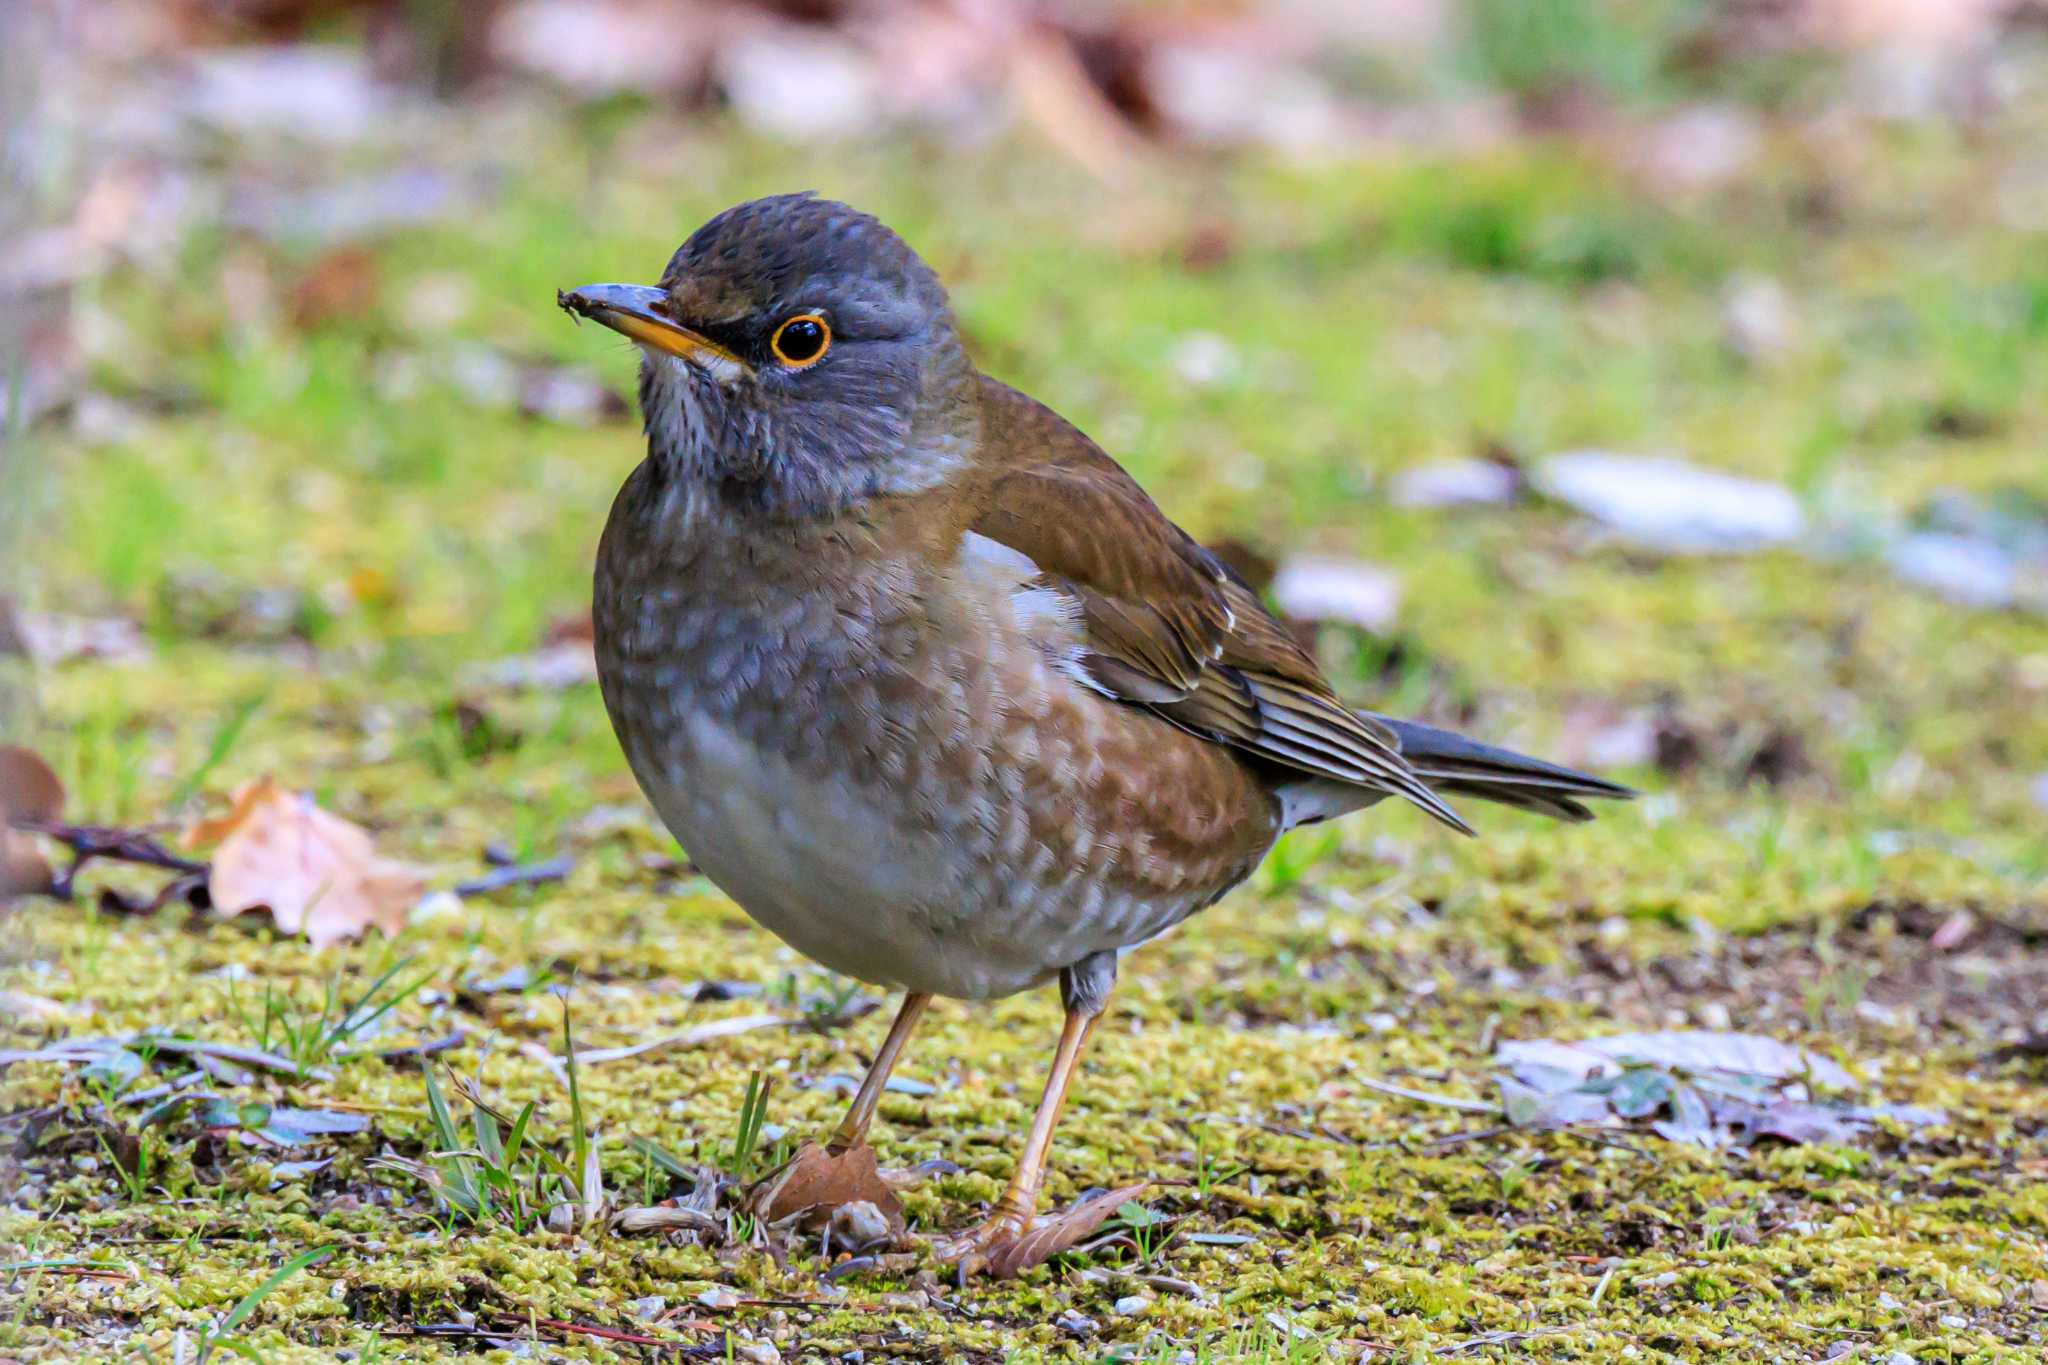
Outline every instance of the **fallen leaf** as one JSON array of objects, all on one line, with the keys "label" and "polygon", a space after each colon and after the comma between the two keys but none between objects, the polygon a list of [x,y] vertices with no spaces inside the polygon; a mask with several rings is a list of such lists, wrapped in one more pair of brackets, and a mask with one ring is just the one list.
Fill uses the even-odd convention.
[{"label": "fallen leaf", "polygon": [[1694,1073],[1718,1072],[1777,1080],[1809,1077],[1823,1086],[1840,1089],[1852,1087],[1856,1080],[1838,1064],[1826,1058],[1766,1036],[1695,1030],[1614,1035],[1567,1042],[1549,1039],[1503,1041],[1496,1050],[1496,1060],[1515,1068],[1528,1064],[1553,1067],[1585,1077],[1618,1073],[1624,1061]]},{"label": "fallen leaf", "polygon": [[65,1019],[76,1013],[75,1007],[56,1000],[12,989],[0,989],[0,1017],[40,1022]]},{"label": "fallen leaf", "polygon": [[779,138],[800,142],[844,140],[852,130],[874,126],[881,120],[888,81],[879,61],[835,33],[815,26],[765,22],[739,26],[717,50],[713,65],[718,86],[741,122]]},{"label": "fallen leaf", "polygon": [[1725,289],[1721,303],[1723,345],[1733,354],[1748,364],[1759,365],[1778,359],[1793,347],[1798,329],[1790,294],[1774,279],[1765,276],[1745,275],[1738,277]]},{"label": "fallen leaf", "polygon": [[1969,936],[1976,925],[1976,917],[1968,909],[1957,909],[1935,931],[1928,940],[1930,947],[1941,952],[1951,951],[1960,946]]},{"label": "fallen leaf", "polygon": [[1728,475],[1667,457],[1638,457],[1586,449],[1542,460],[1534,472],[1534,483],[1546,495],[1589,516],[1632,543],[1666,553],[1698,553],[1748,550],[1795,541],[1805,530],[1805,515],[1795,494],[1781,485]]},{"label": "fallen leaf", "polygon": [[1575,1089],[1553,1090],[1529,1085],[1513,1077],[1501,1076],[1496,1079],[1502,1098],[1502,1111],[1509,1124],[1518,1128],[1545,1130],[1604,1120],[1611,1111],[1607,1097]]},{"label": "fallen leaf", "polygon": [[545,77],[582,96],[599,97],[627,91],[655,94],[683,93],[702,83],[714,48],[719,16],[715,7],[675,3],[671,0],[518,0],[491,22],[489,40],[492,54],[507,65]]},{"label": "fallen leaf", "polygon": [[308,1145],[319,1137],[360,1133],[369,1127],[367,1116],[331,1110],[312,1110],[270,1105],[258,1102],[237,1105],[223,1099],[215,1099],[201,1112],[201,1126],[216,1130],[238,1130],[247,1134],[260,1145],[291,1147]]},{"label": "fallen leaf", "polygon": [[1027,119],[1058,149],[1099,180],[1110,183],[1118,179],[1141,146],[1138,136],[1089,76],[1070,41],[1055,31],[1033,31],[1020,35],[1010,50],[1009,73],[1015,101]]},{"label": "fallen leaf", "polygon": [[195,54],[189,64],[189,84],[181,108],[195,120],[228,132],[261,137],[290,137],[332,145],[360,140],[391,111],[392,93],[375,82],[367,55],[336,43],[218,48]]},{"label": "fallen leaf", "polygon": [[373,925],[394,936],[405,924],[408,910],[420,895],[424,884],[416,870],[378,855],[367,831],[318,807],[309,796],[285,791],[267,777],[238,789],[229,815],[195,824],[184,837],[187,848],[217,842],[209,882],[213,907],[228,916],[266,907],[284,933],[302,933],[316,948],[356,938]]},{"label": "fallen leaf", "polygon": [[1401,592],[1399,579],[1384,569],[1360,561],[1302,556],[1282,563],[1270,587],[1274,600],[1286,616],[1312,622],[1332,622],[1359,627],[1369,631],[1383,631],[1392,627],[1398,614]]},{"label": "fallen leaf", "polygon": [[594,652],[590,642],[571,642],[549,645],[527,654],[508,657],[479,665],[470,671],[467,681],[478,687],[514,690],[558,691],[593,682],[597,676]]},{"label": "fallen leaf", "polygon": [[1090,1236],[1125,1203],[1140,1197],[1150,1188],[1149,1182],[1141,1182],[1088,1195],[1066,1208],[1036,1219],[1022,1237],[997,1249],[987,1262],[986,1271],[996,1278],[1009,1278],[1048,1260]]},{"label": "fallen leaf", "polygon": [[1422,508],[1498,505],[1512,502],[1521,492],[1524,477],[1514,465],[1488,459],[1465,459],[1427,464],[1404,470],[1391,481],[1390,498],[1396,506]]},{"label": "fallen leaf", "polygon": [[625,399],[587,370],[529,365],[520,372],[517,403],[520,414],[568,425],[586,426],[625,420],[633,411]]},{"label": "fallen leaf", "polygon": [[353,244],[336,246],[315,259],[290,292],[290,315],[295,326],[304,331],[337,321],[357,321],[367,316],[375,305],[378,290],[377,261],[367,248]]},{"label": "fallen leaf", "polygon": [[786,1164],[754,1187],[747,1197],[747,1207],[769,1224],[800,1215],[802,1225],[827,1225],[836,1209],[858,1202],[869,1203],[882,1215],[892,1236],[901,1236],[905,1228],[902,1206],[893,1188],[881,1177],[873,1149],[864,1143],[838,1154],[807,1140]]},{"label": "fallen leaf", "polygon": [[0,600],[0,654],[21,656],[44,668],[82,659],[124,664],[146,658],[151,650],[138,625],[128,619],[79,617],[17,610],[12,604]]},{"label": "fallen leaf", "polygon": [[64,801],[63,787],[47,764],[32,751],[18,746],[0,746],[0,904],[20,895],[47,891],[53,884],[52,871],[34,836],[12,828],[16,821],[48,822],[60,819]]}]

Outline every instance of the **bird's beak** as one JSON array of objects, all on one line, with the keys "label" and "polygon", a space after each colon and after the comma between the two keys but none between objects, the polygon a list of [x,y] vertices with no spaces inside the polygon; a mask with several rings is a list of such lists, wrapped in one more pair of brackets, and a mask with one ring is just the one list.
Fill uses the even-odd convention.
[{"label": "bird's beak", "polygon": [[595,284],[568,291],[558,291],[557,304],[573,315],[591,319],[618,332],[642,346],[689,361],[723,381],[745,371],[745,363],[731,351],[671,318],[667,295],[662,289],[623,284]]}]

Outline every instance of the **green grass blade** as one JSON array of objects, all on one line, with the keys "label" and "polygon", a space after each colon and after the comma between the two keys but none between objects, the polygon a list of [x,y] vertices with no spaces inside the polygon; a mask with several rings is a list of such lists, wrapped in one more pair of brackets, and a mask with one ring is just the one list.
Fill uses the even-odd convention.
[{"label": "green grass blade", "polygon": [[174,811],[180,809],[196,794],[200,787],[231,751],[249,722],[268,699],[268,693],[259,693],[236,703],[215,729],[206,754],[196,768],[181,781],[170,797],[167,808]]}]

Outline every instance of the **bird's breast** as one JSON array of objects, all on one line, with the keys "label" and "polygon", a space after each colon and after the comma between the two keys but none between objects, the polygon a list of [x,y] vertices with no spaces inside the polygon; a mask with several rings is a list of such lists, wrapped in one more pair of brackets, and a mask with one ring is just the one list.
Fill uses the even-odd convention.
[{"label": "bird's breast", "polygon": [[679,543],[623,534],[617,509],[600,552],[594,620],[602,692],[630,764],[652,803],[698,865],[759,922],[829,967],[870,980],[953,995],[988,996],[1024,988],[1094,951],[1130,945],[1167,928],[1246,874],[1272,838],[1277,806],[1233,756],[1082,686],[1062,665],[1058,619],[994,565],[891,552],[849,528]]}]

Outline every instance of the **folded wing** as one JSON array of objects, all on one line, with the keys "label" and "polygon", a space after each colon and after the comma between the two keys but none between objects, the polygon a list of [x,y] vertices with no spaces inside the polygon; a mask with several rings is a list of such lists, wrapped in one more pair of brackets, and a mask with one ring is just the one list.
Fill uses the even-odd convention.
[{"label": "folded wing", "polygon": [[1380,719],[1347,709],[1306,651],[1223,564],[1168,519],[1129,475],[1086,437],[1044,406],[994,381],[984,381],[985,445],[1002,454],[976,488],[969,529],[1029,557],[1048,586],[1078,602],[1087,640],[1080,665],[1096,688],[1118,699],[1150,710],[1193,733],[1288,769],[1403,797],[1455,830],[1473,832],[1403,756],[1398,738]]}]

